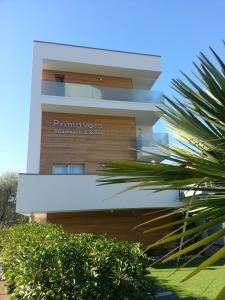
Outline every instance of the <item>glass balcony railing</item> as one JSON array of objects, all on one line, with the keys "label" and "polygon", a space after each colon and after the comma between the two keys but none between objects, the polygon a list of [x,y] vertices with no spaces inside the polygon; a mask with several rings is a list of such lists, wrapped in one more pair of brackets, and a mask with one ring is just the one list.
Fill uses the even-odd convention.
[{"label": "glass balcony railing", "polygon": [[42,80],[42,95],[60,96],[67,97],[71,97],[81,99],[109,100],[118,101],[136,102],[149,103],[154,103],[158,104],[163,102],[163,96],[162,92],[156,91],[150,91],[134,89],[116,88],[98,86],[81,84],[67,83],[51,81],[46,81]]},{"label": "glass balcony railing", "polygon": [[143,147],[157,147],[156,143],[159,143],[163,145],[168,145],[169,141],[169,138],[167,133],[159,133],[146,132],[139,134],[137,138],[137,145],[138,149],[142,148]]}]

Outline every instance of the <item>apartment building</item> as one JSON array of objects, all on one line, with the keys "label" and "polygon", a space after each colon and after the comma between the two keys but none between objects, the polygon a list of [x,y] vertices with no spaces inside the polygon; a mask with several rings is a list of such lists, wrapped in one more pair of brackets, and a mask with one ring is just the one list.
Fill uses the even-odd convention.
[{"label": "apartment building", "polygon": [[[151,89],[161,72],[159,56],[91,48],[35,41],[34,43],[28,150],[27,173],[20,174],[19,179],[17,198],[17,212],[28,215],[42,223],[49,222],[62,225],[66,230],[77,233],[83,232],[104,233],[125,240],[139,241],[146,244],[159,238],[164,232],[158,232],[154,235],[144,235],[141,229],[133,230],[134,226],[158,214],[162,208],[172,208],[178,205],[179,194],[175,191],[155,192],[133,190],[117,195],[115,195],[129,185],[125,184],[102,186],[97,186],[96,181],[101,171],[101,163],[108,161],[158,161],[160,149],[154,145],[154,140],[165,144],[169,143],[167,133],[155,133],[152,127],[160,117],[159,108],[163,101],[162,92]],[[141,151],[151,151],[151,155]]]}]

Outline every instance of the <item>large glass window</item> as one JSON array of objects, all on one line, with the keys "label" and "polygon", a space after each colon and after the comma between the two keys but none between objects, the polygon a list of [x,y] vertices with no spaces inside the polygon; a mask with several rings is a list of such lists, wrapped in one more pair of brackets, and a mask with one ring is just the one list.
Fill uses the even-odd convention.
[{"label": "large glass window", "polygon": [[75,165],[54,165],[53,168],[53,174],[83,174],[84,172],[84,165],[82,164],[79,164]]}]

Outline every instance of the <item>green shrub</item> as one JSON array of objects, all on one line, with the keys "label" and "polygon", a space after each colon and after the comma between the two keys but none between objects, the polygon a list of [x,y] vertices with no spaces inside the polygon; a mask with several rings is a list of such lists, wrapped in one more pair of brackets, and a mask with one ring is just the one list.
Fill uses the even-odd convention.
[{"label": "green shrub", "polygon": [[0,253],[1,255],[1,251],[3,246],[3,241],[6,235],[7,231],[7,227],[3,226],[0,225]]},{"label": "green shrub", "polygon": [[9,228],[4,238],[4,245],[2,253],[4,276],[6,280],[8,289],[12,295],[12,299],[50,299],[59,300],[68,299],[90,300],[99,299],[113,299],[117,300],[132,299],[153,299],[155,291],[155,283],[144,276],[148,273],[149,259],[143,253],[138,243],[119,242],[114,239],[108,239],[104,236],[98,236],[90,234],[81,234],[75,235],[64,232],[60,227],[53,225],[41,225],[36,223],[28,224],[20,225]]}]

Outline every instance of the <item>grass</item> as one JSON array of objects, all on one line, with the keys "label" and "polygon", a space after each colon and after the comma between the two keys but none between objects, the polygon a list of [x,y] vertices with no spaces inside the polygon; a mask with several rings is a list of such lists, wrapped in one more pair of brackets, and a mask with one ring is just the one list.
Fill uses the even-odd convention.
[{"label": "grass", "polygon": [[217,295],[222,288],[225,284],[225,261],[223,258],[211,266],[201,272],[192,278],[184,282],[180,281],[187,276],[193,269],[197,265],[202,262],[201,257],[194,262],[187,266],[172,274],[176,269],[176,260],[166,264],[161,264],[158,266],[151,269],[151,275],[155,278],[159,285],[168,289],[172,291],[182,299],[189,300],[199,299],[197,300],[214,300]]}]

